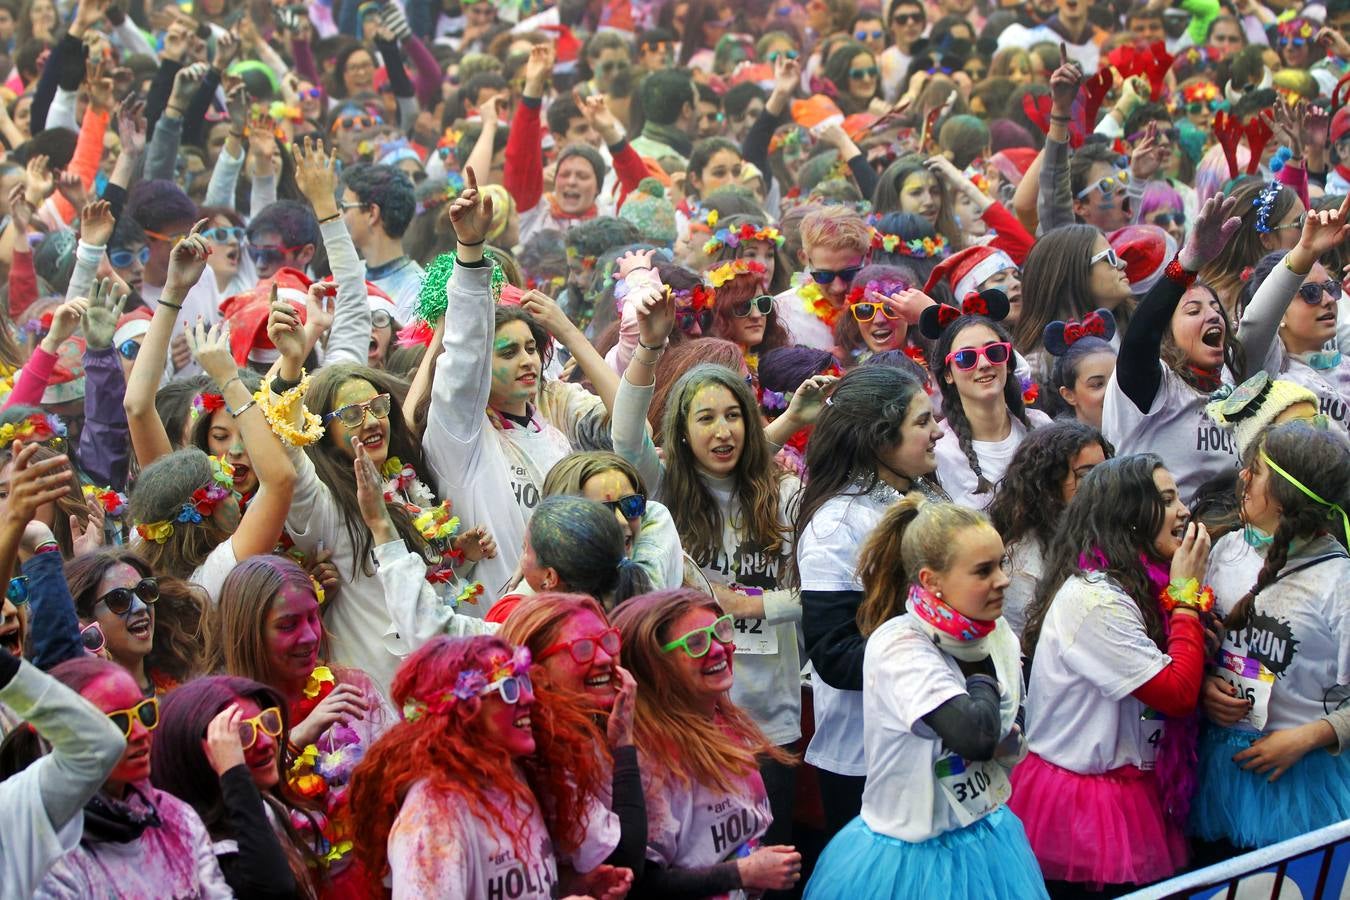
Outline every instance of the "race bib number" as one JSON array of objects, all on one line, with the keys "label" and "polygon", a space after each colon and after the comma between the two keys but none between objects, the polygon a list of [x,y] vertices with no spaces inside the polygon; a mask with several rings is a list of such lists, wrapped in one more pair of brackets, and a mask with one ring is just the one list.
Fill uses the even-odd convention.
[{"label": "race bib number", "polygon": [[768,625],[764,619],[735,619],[734,624],[734,642],[737,653],[756,655],[774,655],[778,653],[779,648],[776,628]]},{"label": "race bib number", "polygon": [[1152,770],[1155,766],[1156,758],[1165,729],[1165,720],[1161,714],[1154,710],[1146,708],[1140,718],[1140,769],[1145,771]]},{"label": "race bib number", "polygon": [[951,808],[962,826],[971,824],[1007,802],[1012,792],[1010,781],[1004,769],[994,761],[971,762],[952,753],[938,759],[934,764],[934,774]]},{"label": "race bib number", "polygon": [[1236,696],[1251,702],[1251,709],[1243,720],[1258,730],[1264,730],[1268,714],[1269,701],[1275,676],[1269,669],[1252,657],[1245,657],[1223,650],[1221,656],[1221,664],[1215,672],[1236,689]]}]

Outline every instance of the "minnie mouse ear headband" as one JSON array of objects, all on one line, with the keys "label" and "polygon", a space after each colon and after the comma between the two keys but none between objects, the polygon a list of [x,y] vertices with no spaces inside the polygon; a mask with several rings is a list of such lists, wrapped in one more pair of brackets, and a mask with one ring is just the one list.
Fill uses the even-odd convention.
[{"label": "minnie mouse ear headband", "polygon": [[1290,381],[1271,378],[1268,372],[1260,371],[1236,387],[1226,385],[1213,393],[1204,411],[1214,422],[1233,432],[1239,454],[1244,456],[1258,435],[1287,409],[1299,403],[1308,403],[1317,408],[1318,399],[1309,389]]},{"label": "minnie mouse ear headband", "polygon": [[935,304],[926,308],[920,316],[919,327],[922,335],[931,340],[937,340],[952,323],[963,316],[980,316],[995,322],[1003,320],[1009,312],[1009,302],[1006,294],[1001,291],[992,289],[966,295],[959,308],[945,304]]},{"label": "minnie mouse ear headband", "polygon": [[1116,334],[1116,323],[1112,314],[1107,309],[1098,309],[1083,316],[1082,320],[1052,321],[1043,330],[1043,344],[1047,352],[1056,357],[1062,356],[1078,341],[1085,337],[1096,337],[1109,342]]}]

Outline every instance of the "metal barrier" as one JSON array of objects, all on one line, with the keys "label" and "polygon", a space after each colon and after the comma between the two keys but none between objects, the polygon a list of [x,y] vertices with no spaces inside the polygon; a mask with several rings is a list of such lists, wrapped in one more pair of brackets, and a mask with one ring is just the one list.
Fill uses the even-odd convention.
[{"label": "metal barrier", "polygon": [[1162,900],[1167,897],[1182,900],[1303,900],[1343,900],[1350,897],[1350,819],[1275,845],[1238,856],[1228,860],[1151,886],[1127,895],[1126,900]]}]

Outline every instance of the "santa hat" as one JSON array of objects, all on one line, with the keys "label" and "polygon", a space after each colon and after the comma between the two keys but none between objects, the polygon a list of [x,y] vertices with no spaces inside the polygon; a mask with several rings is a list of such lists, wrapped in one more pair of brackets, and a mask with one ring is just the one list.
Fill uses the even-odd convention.
[{"label": "santa hat", "polygon": [[1167,265],[1177,252],[1176,241],[1163,228],[1149,224],[1138,224],[1124,227],[1110,234],[1108,240],[1111,247],[1125,263],[1125,274],[1134,294],[1140,296],[1146,294],[1161,277]]},{"label": "santa hat", "polygon": [[949,256],[935,267],[924,286],[924,291],[930,294],[935,286],[945,281],[958,300],[978,291],[981,284],[1005,269],[1018,269],[1017,265],[1007,253],[991,246],[976,246],[967,248]]},{"label": "santa hat", "polygon": [[246,366],[250,361],[265,365],[276,361],[278,354],[265,329],[269,314],[270,293],[273,283],[277,285],[278,298],[288,302],[296,309],[301,322],[305,320],[308,289],[312,282],[302,271],[282,267],[272,278],[261,281],[250,291],[234,295],[223,301],[220,306],[221,313],[229,321],[231,329],[230,342],[232,355],[239,366]]},{"label": "santa hat", "polygon": [[[368,280],[365,285],[369,310],[372,315],[378,312],[383,312],[389,315],[392,321],[397,322],[399,317],[396,305],[390,296]],[[323,280],[330,283],[334,282],[334,276],[330,275]]]},{"label": "santa hat", "polygon": [[142,336],[148,332],[152,315],[148,308],[142,307],[125,314],[119,318],[113,338],[113,347],[119,347],[125,342]]},{"label": "santa hat", "polygon": [[1009,147],[995,153],[991,158],[991,162],[1005,180],[1015,185],[1020,183],[1037,155],[1037,151],[1029,147]]},{"label": "santa hat", "polygon": [[[1350,106],[1343,106],[1333,117],[1330,124],[1329,139],[1332,144],[1336,143],[1350,131]],[[1350,164],[1350,160],[1341,160],[1341,164]]]}]

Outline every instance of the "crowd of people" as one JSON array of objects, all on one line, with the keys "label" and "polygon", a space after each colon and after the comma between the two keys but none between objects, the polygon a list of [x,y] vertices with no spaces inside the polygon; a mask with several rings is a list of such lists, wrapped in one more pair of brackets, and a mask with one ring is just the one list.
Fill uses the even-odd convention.
[{"label": "crowd of people", "polygon": [[0,528],[6,583],[0,632],[0,894],[6,897],[497,898],[1107,898],[1350,818],[1350,476],[1350,6],[1350,0],[1030,0],[555,0],[197,0],[0,0]]}]

